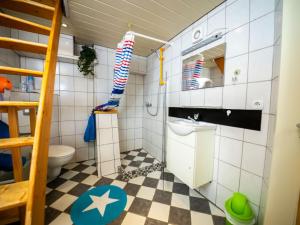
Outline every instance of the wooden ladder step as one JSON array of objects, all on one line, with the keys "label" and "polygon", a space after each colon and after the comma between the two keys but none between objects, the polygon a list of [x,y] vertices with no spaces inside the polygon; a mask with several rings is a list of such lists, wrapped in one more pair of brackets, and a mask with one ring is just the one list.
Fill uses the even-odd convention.
[{"label": "wooden ladder step", "polygon": [[28,181],[24,181],[15,183],[3,185],[0,186],[0,211],[2,211],[21,206],[25,205],[27,200],[29,183]]},{"label": "wooden ladder step", "polygon": [[0,8],[4,8],[20,12],[47,19],[51,20],[53,16],[54,12],[54,7],[52,7],[48,5],[42,4],[38,2],[30,0],[1,0],[0,3]]},{"label": "wooden ladder step", "polygon": [[10,107],[27,108],[33,108],[37,107],[39,103],[37,102],[33,102],[17,101],[0,101],[0,107]]},{"label": "wooden ladder step", "polygon": [[8,107],[14,107],[18,110],[26,109],[30,109],[33,108],[38,107],[39,102],[32,102],[16,101],[0,101],[0,113],[6,113],[8,111]]},{"label": "wooden ladder step", "polygon": [[21,147],[32,146],[34,141],[34,137],[19,137],[15,138],[10,138],[0,139],[0,149],[6,149],[10,148]]},{"label": "wooden ladder step", "polygon": [[0,25],[3,26],[11,28],[13,28],[30,32],[37,33],[45,35],[50,35],[50,31],[51,31],[50,27],[49,27],[25,20],[21,19],[20,18],[5,14],[0,12]]},{"label": "wooden ladder step", "polygon": [[57,0],[33,0],[33,1],[43,4],[53,7],[55,6],[55,1]]},{"label": "wooden ladder step", "polygon": [[23,51],[35,53],[40,54],[46,54],[47,50],[47,45],[33,42],[27,41],[11,38],[4,37],[0,37],[0,48],[5,48],[14,50],[19,51]]},{"label": "wooden ladder step", "polygon": [[43,76],[43,72],[41,71],[32,70],[19,68],[9,67],[4,66],[0,66],[0,74],[4,74],[17,75],[28,76],[41,77]]}]

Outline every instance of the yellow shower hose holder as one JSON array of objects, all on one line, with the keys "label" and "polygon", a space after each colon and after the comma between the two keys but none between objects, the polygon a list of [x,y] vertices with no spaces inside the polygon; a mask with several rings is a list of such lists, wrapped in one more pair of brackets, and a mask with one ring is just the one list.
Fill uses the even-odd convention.
[{"label": "yellow shower hose holder", "polygon": [[164,48],[160,48],[159,50],[160,54],[159,53],[160,68],[160,80],[159,85],[162,86],[166,84],[166,83],[163,78],[163,62],[164,58],[163,56]]}]

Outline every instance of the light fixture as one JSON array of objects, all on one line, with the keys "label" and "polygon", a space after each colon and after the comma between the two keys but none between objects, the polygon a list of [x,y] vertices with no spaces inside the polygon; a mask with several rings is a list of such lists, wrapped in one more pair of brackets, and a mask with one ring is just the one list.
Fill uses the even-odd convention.
[{"label": "light fixture", "polygon": [[65,29],[68,25],[66,23],[62,23],[62,27],[65,27]]}]

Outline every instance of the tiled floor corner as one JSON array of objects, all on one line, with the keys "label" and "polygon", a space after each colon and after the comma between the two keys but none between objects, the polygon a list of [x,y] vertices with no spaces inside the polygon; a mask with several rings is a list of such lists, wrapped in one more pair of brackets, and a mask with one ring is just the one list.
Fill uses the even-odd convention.
[{"label": "tiled floor corner", "polygon": [[138,150],[133,150],[121,153],[121,165],[122,167],[126,172],[138,169],[139,168],[143,168],[160,162],[144,150],[142,149],[136,149]]},{"label": "tiled floor corner", "polygon": [[182,183],[172,174],[168,172],[155,171],[146,176],[142,176],[132,179],[127,182],[122,181],[118,175],[112,175],[99,179],[96,175],[96,166],[95,161],[91,160],[80,163],[73,163],[64,167],[60,176],[48,184],[47,190],[46,209],[46,224],[55,225],[72,225],[69,213],[73,202],[83,193],[89,189],[101,185],[110,184],[115,185],[125,190],[127,194],[127,204],[124,212],[116,220],[111,223],[113,225],[165,225],[169,224],[186,225],[220,225],[225,224],[223,212],[212,204],[201,195]]}]

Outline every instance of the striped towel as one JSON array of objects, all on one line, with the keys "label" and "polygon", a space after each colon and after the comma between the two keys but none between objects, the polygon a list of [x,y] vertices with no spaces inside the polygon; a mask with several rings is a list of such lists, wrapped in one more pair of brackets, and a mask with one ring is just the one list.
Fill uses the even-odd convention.
[{"label": "striped towel", "polygon": [[119,103],[126,86],[128,79],[129,72],[129,68],[132,56],[133,51],[134,39],[134,35],[131,33],[126,33],[123,39],[118,45],[116,50],[115,59],[114,73],[113,82],[113,89],[110,98],[107,103],[98,106],[93,110],[102,111],[108,111],[115,108],[119,106]]},{"label": "striped towel", "polygon": [[185,83],[188,90],[193,89],[198,89],[199,87],[199,79],[201,76],[202,68],[203,70],[204,59],[203,55],[200,55],[200,58],[198,59],[193,63],[191,63],[184,65],[183,72],[183,80],[185,80]]},{"label": "striped towel", "polygon": [[201,59],[196,60],[194,67],[194,71],[192,77],[191,83],[190,84],[192,89],[197,89],[199,88],[199,84],[198,79],[199,79],[203,68],[204,60],[203,61],[203,57],[202,55]]}]

